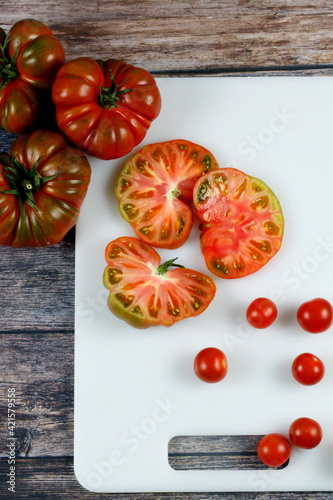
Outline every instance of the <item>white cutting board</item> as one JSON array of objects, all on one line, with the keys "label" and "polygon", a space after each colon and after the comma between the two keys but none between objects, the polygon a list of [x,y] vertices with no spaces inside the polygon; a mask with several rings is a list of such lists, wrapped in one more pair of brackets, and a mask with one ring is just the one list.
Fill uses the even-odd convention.
[{"label": "white cutting board", "polygon": [[[75,473],[80,483],[87,489],[100,492],[123,492],[301,490],[333,490],[333,328],[316,336],[305,332],[296,323],[296,309],[304,301],[320,295],[333,302],[333,120],[332,79],[328,77],[288,78],[159,78],[157,82],[162,96],[162,110],[141,145],[181,138],[200,144],[210,150],[222,166],[233,166],[266,182],[280,199],[285,218],[285,234],[281,250],[260,272],[238,280],[215,279],[217,290],[216,297],[206,311],[199,317],[182,321],[168,329],[163,327],[135,330],[111,314],[106,305],[107,292],[102,283],[105,246],[116,237],[134,234],[130,225],[120,217],[114,191],[115,178],[126,158],[107,162],[91,159],[92,179],[76,230],[75,403]],[[314,450],[293,450],[289,465],[284,470],[254,471],[175,471],[168,465],[168,441],[176,435],[217,435],[281,433],[287,435],[291,421],[302,416],[314,418],[322,425],[324,435],[322,443]],[[193,360],[198,351],[209,346],[219,347],[227,355],[229,366],[227,377],[219,384],[204,384],[193,374]],[[308,388],[299,384],[291,376],[291,363],[301,352],[313,352],[326,364],[326,375],[319,384]],[[250,302],[258,296],[268,296],[276,302],[279,312],[276,322],[267,330],[254,330],[245,322],[245,311]],[[187,243],[181,249],[160,251],[163,261],[179,256],[179,263],[208,274],[199,247],[199,232],[195,226]]]}]

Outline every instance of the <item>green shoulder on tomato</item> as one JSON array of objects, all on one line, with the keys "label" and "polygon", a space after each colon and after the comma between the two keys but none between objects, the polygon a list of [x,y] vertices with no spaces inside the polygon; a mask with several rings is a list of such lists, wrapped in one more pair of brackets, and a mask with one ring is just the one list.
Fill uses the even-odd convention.
[{"label": "green shoulder on tomato", "polygon": [[284,228],[284,220],[282,210],[278,199],[269,187],[262,181],[233,168],[222,168],[203,175],[195,184],[193,192],[194,205],[198,216],[201,221],[201,247],[208,269],[216,276],[229,279],[243,277],[258,271],[277,253],[281,246]]}]

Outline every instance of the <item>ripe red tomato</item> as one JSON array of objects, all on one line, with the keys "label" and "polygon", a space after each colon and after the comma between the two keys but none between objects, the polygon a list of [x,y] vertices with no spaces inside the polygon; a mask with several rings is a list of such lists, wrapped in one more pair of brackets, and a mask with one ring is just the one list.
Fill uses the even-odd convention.
[{"label": "ripe red tomato", "polygon": [[323,433],[320,424],[316,421],[310,418],[303,417],[295,420],[291,425],[289,431],[289,436],[292,443],[296,446],[306,449],[311,449],[317,446],[321,442]]},{"label": "ripe red tomato", "polygon": [[214,297],[216,290],[215,284],[211,278],[198,272],[180,266],[175,269],[168,269],[172,266],[178,266],[173,258],[161,265],[159,254],[151,247],[137,238],[129,237],[121,237],[114,240],[107,245],[105,253],[107,264],[103,279],[105,287],[110,291],[108,299],[108,307],[117,317],[125,321],[135,328],[147,328],[153,326],[170,326],[183,319],[201,314],[208,306]]},{"label": "ripe red tomato", "polygon": [[261,329],[267,328],[269,326],[274,322],[277,316],[277,310],[276,306],[273,301],[267,298],[261,297],[254,300],[248,307],[246,312],[246,316],[248,321],[250,325],[256,328]]},{"label": "ripe red tomato", "polygon": [[59,128],[72,142],[90,155],[105,160],[119,158],[131,152],[144,138],[152,122],[159,114],[161,107],[161,99],[159,91],[153,76],[145,70],[115,59],[110,59],[104,62],[99,62],[87,57],[81,57],[66,63],[58,72],[52,90],[52,96],[56,109],[56,117]]},{"label": "ripe red tomato", "polygon": [[320,298],[315,298],[315,299],[305,302],[298,308],[297,313],[297,318],[298,322],[302,328],[308,332],[313,333],[318,333],[326,331],[333,323],[333,310],[332,306],[326,299]]},{"label": "ripe red tomato", "polygon": [[[21,134],[27,131],[35,124],[43,109],[45,94],[45,89],[51,89],[56,73],[66,60],[62,45],[54,36],[48,27],[39,21],[32,19],[24,19],[14,24],[8,34],[8,42],[7,44],[4,30],[0,29],[0,55],[2,59],[0,63],[0,110],[1,126],[10,133]],[[48,98],[51,102],[51,94]]]},{"label": "ripe red tomato", "polygon": [[282,434],[273,433],[265,436],[261,439],[257,447],[257,453],[260,460],[266,465],[270,467],[278,467],[282,465],[289,459],[291,452],[291,446],[288,439],[283,436]]},{"label": "ripe red tomato", "polygon": [[194,362],[194,369],[195,373],[199,379],[205,382],[210,383],[215,383],[220,381],[225,378],[228,368],[226,355],[222,351],[218,349],[213,347],[209,347],[202,350],[196,355]]},{"label": "ripe red tomato", "polygon": [[217,162],[210,152],[203,147],[184,140],[175,140],[162,143],[147,145],[126,162],[119,175],[116,184],[116,195],[118,199],[121,214],[132,226],[135,232],[140,239],[156,247],[173,249],[181,246],[189,236],[193,222],[193,215],[190,205],[192,201],[193,187],[197,179],[204,173],[213,168],[218,168]]},{"label": "ripe red tomato", "polygon": [[308,386],[316,384],[324,377],[325,371],[325,367],[323,362],[316,356],[310,353],[303,353],[296,357],[292,364],[292,373],[295,379],[300,383]]},{"label": "ripe red tomato", "polygon": [[68,145],[66,140],[60,133],[44,130],[39,130],[30,135],[26,134],[19,136],[12,144],[9,154],[0,152],[0,244],[15,247],[38,246],[45,246],[58,243],[74,225],[78,219],[79,213],[89,185],[91,172],[90,165],[84,153]]},{"label": "ripe red tomato", "polygon": [[265,183],[236,169],[230,168],[224,168],[207,173],[200,178],[195,185],[193,194],[195,207],[199,218],[202,222],[200,226],[201,232],[201,247],[208,269],[217,276],[223,278],[238,278],[246,276],[259,270],[275,255],[280,248],[282,241],[284,225],[283,215],[278,199]]}]

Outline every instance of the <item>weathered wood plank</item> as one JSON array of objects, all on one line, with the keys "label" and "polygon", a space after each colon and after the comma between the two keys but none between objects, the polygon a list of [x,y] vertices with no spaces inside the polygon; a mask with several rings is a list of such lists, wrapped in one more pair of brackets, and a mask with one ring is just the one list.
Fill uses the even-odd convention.
[{"label": "weathered wood plank", "polygon": [[6,456],[7,450],[5,444],[9,436],[7,426],[7,399],[8,389],[15,388],[15,422],[17,442],[16,451],[17,456],[35,457],[42,456],[73,456],[73,423],[74,375],[73,370],[74,358],[74,335],[62,334],[55,331],[51,334],[0,334],[0,341],[1,348],[0,357],[0,419],[2,423],[0,427],[0,457]]},{"label": "weathered wood plank", "polygon": [[36,17],[48,24],[62,42],[68,59],[84,55],[102,59],[115,57],[140,65],[153,72],[161,70],[171,71],[225,69],[264,67],[324,65],[333,65],[333,28],[332,5],[329,0],[317,0],[312,2],[279,0],[268,2],[260,0],[254,9],[251,2],[227,0],[223,2],[200,0],[183,0],[179,2],[152,0],[121,2],[114,0],[103,0],[92,2],[82,0],[69,4],[63,0],[59,3],[49,0],[36,7],[32,2],[22,1],[18,10],[16,2],[3,2],[1,26],[8,29],[12,23],[23,17]]},{"label": "weathered wood plank", "polygon": [[71,230],[61,243],[45,248],[23,248],[1,247],[0,272],[1,279],[0,292],[0,308],[2,319],[0,331],[43,331],[48,330],[73,331],[74,319],[74,230]]}]

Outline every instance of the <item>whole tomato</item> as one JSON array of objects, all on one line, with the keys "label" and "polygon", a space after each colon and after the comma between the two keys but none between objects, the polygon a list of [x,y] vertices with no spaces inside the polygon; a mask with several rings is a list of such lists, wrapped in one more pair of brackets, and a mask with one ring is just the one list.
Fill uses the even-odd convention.
[{"label": "whole tomato", "polygon": [[90,180],[91,170],[90,165],[84,153],[69,145],[63,135],[53,131],[39,130],[31,134],[25,134],[18,137],[11,146],[10,153],[0,153],[0,245],[19,247],[44,246],[58,243],[74,225],[78,219],[80,208],[85,197]]},{"label": "whole tomato", "polygon": [[[42,112],[45,101],[45,91],[51,89],[56,73],[65,61],[65,54],[61,44],[52,33],[49,28],[39,21],[32,19],[25,19],[13,24],[6,38],[5,32],[0,27],[0,112],[1,126],[9,132],[15,134],[21,134],[28,131],[36,122]],[[51,103],[51,95],[48,99]]]},{"label": "whole tomato", "polygon": [[105,160],[119,158],[131,152],[133,148],[143,140],[152,122],[159,114],[161,107],[161,97],[153,76],[145,70],[115,59],[110,59],[104,62],[94,60],[87,57],[81,57],[66,63],[58,72],[52,90],[52,96],[56,109],[56,117],[59,128],[69,140],[91,156]]},{"label": "whole tomato", "polygon": [[282,435],[277,433],[272,433],[263,437],[258,444],[257,448],[257,452],[258,456],[262,463],[263,463],[269,467],[279,467],[286,463],[286,462],[290,457],[291,451],[291,447],[290,443],[288,439]]},{"label": "whole tomato", "polygon": [[200,351],[196,356],[194,360],[194,371],[198,378],[204,382],[211,383],[215,383],[220,381],[224,379],[227,373],[228,369],[227,359],[224,353],[220,349],[212,347],[208,347]]}]

